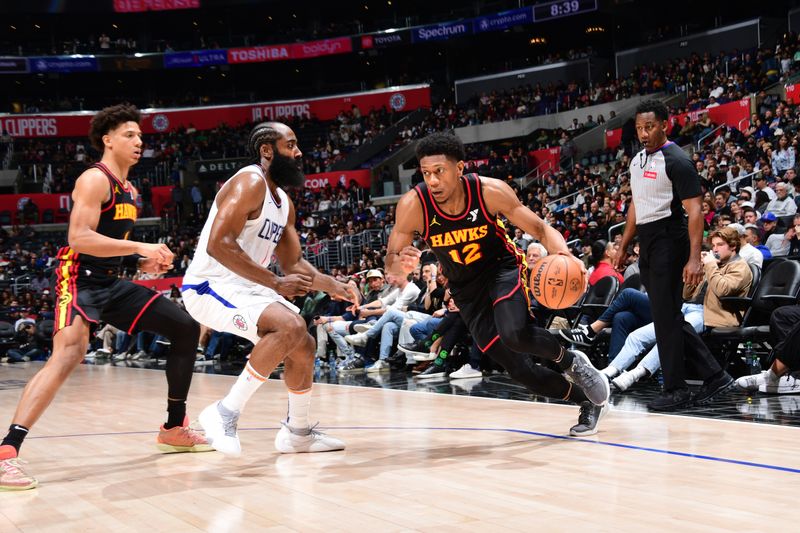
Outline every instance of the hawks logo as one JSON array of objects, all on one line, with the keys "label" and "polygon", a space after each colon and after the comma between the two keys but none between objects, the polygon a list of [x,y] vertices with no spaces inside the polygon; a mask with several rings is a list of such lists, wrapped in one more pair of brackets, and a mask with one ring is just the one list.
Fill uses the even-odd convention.
[{"label": "hawks logo", "polygon": [[236,328],[242,331],[246,331],[248,328],[247,324],[244,318],[240,315],[235,315],[233,318],[233,323]]},{"label": "hawks logo", "polygon": [[65,292],[59,297],[58,301],[58,305],[59,307],[63,307],[68,305],[72,302],[73,298],[72,294],[69,292]]}]

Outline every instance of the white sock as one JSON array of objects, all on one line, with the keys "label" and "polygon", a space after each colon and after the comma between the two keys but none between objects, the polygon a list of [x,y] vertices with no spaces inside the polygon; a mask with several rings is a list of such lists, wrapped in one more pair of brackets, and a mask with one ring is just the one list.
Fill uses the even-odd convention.
[{"label": "white sock", "polygon": [[251,366],[250,362],[248,362],[236,382],[222,401],[222,405],[226,408],[232,411],[242,411],[244,407],[250,398],[255,392],[268,378],[261,375]]},{"label": "white sock", "polygon": [[647,375],[647,371],[644,367],[638,366],[631,370],[631,372],[637,382],[643,378]]},{"label": "white sock", "polygon": [[311,399],[311,387],[303,391],[288,391],[288,402],[287,425],[294,429],[306,429],[309,427],[308,416]]}]

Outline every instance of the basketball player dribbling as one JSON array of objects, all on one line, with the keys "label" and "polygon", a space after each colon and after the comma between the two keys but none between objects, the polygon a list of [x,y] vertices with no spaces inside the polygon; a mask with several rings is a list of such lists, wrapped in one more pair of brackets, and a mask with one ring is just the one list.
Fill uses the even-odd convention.
[{"label": "basketball player dribbling", "polygon": [[173,254],[164,244],[148,244],[129,240],[137,215],[135,203],[136,190],[127,180],[129,169],[139,161],[142,146],[139,111],[133,106],[122,104],[101,110],[92,118],[89,135],[92,143],[103,154],[101,160],[82,173],[75,184],[68,234],[69,245],[60,249],[57,256],[55,293],[56,307],[52,356],[25,387],[8,433],[0,446],[0,490],[26,490],[37,486],[36,479],[26,474],[17,459],[20,447],[29,430],[44,412],[70,374],[83,360],[87,350],[91,325],[103,320],[130,334],[139,329],[157,333],[172,341],[166,371],[168,385],[167,420],[161,427],[157,440],[158,447],[165,452],[213,451],[203,436],[187,426],[186,403],[194,366],[199,326],[188,314],[168,299],[144,287],[119,278],[120,264],[135,265],[144,272],[160,275],[172,268]]},{"label": "basketball player dribbling", "polygon": [[[448,286],[475,341],[481,350],[503,366],[510,376],[535,394],[580,403],[578,423],[569,430],[574,437],[596,434],[599,420],[608,411],[609,383],[582,352],[564,349],[555,337],[545,329],[536,327],[529,312],[530,302],[524,253],[510,240],[498,215],[503,215],[517,227],[537,238],[550,253],[562,254],[584,267],[582,263],[570,253],[562,236],[521,203],[512,189],[500,180],[463,174],[465,154],[463,144],[456,136],[448,133],[433,133],[419,142],[416,151],[424,181],[401,198],[396,209],[396,223],[389,237],[386,271],[399,277],[412,272],[419,261],[420,251],[412,246],[415,232],[421,235],[438,259],[448,280]],[[532,355],[556,363],[562,374],[538,363]]]},{"label": "basketball player dribbling", "polygon": [[[305,322],[289,299],[314,291],[323,291],[335,298],[357,302],[356,290],[318,271],[303,259],[299,236],[295,231],[295,207],[282,188],[303,186],[305,178],[300,169],[301,153],[294,132],[283,123],[267,122],[256,126],[249,136],[248,147],[257,162],[243,168],[227,181],[217,194],[198,243],[194,258],[184,278],[182,292],[187,311],[201,323],[217,331],[229,332],[250,340],[255,345],[244,370],[226,396],[202,410],[199,418],[210,444],[216,449],[228,455],[240,455],[241,447],[237,432],[239,415],[250,398],[280,362],[285,361],[284,381],[288,391],[288,413],[275,439],[275,447],[282,453],[334,451],[344,449],[345,443],[317,430],[308,423],[316,340],[308,334]],[[278,276],[267,270],[274,254],[285,276]]]}]

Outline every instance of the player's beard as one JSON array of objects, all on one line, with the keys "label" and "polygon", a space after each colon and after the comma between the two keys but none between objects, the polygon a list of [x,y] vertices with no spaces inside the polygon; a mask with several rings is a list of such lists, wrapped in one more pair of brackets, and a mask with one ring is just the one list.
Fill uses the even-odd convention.
[{"label": "player's beard", "polygon": [[282,188],[293,187],[302,187],[305,182],[305,176],[300,168],[301,160],[286,156],[275,151],[269,167],[269,177],[277,186]]}]

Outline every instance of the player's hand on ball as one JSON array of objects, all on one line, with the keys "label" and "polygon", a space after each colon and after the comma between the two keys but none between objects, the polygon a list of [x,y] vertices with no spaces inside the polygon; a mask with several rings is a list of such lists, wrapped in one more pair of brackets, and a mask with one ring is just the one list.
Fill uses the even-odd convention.
[{"label": "player's hand on ball", "polygon": [[286,298],[290,299],[307,294],[311,289],[312,283],[312,279],[310,276],[303,274],[292,274],[281,277],[279,277],[275,289],[277,293]]},{"label": "player's hand on ball", "polygon": [[407,274],[413,273],[419,263],[422,252],[413,246],[406,246],[399,252],[398,257],[402,270]]},{"label": "player's hand on ball", "polygon": [[583,272],[583,277],[586,281],[584,288],[585,291],[588,286],[588,273],[584,262],[571,253],[560,251],[556,254],[562,255],[576,262],[580,267],[582,274]]},{"label": "player's hand on ball", "polygon": [[166,245],[162,243],[139,243],[139,248],[137,253],[147,259],[152,259],[165,266],[172,265],[174,259],[174,255]]}]

